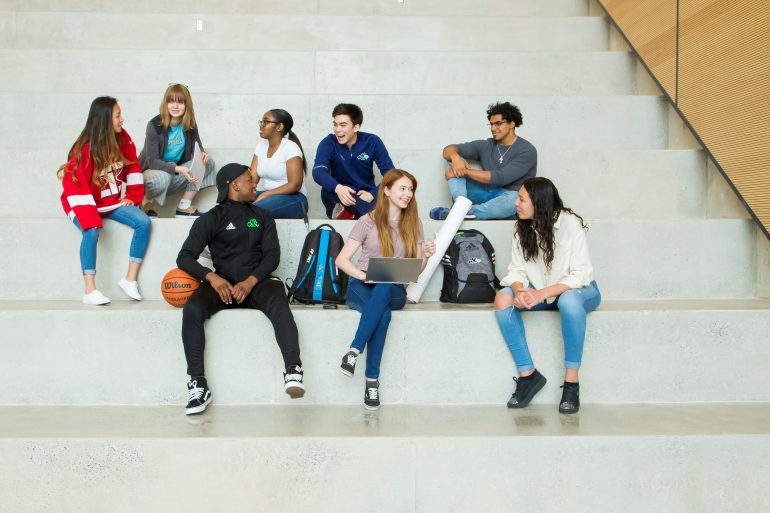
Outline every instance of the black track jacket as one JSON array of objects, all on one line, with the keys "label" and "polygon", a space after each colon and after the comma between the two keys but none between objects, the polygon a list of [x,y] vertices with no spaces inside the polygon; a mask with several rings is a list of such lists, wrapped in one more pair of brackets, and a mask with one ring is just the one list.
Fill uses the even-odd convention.
[{"label": "black track jacket", "polygon": [[216,273],[233,284],[240,282],[250,276],[254,276],[260,281],[269,276],[277,268],[280,258],[280,247],[275,222],[266,210],[249,203],[237,202],[227,199],[201,216],[195,221],[177,257],[177,266],[194,277],[204,281],[206,276],[211,270],[200,264],[197,260],[204,248],[208,245]]}]

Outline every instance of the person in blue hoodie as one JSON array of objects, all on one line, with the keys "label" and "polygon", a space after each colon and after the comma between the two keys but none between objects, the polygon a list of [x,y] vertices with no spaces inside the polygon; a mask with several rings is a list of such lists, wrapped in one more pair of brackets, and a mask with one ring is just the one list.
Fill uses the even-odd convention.
[{"label": "person in blue hoodie", "polygon": [[374,209],[378,189],[374,179],[374,166],[375,162],[382,175],[395,167],[382,140],[376,135],[359,131],[363,120],[362,112],[358,105],[342,103],[333,108],[333,132],[323,139],[318,146],[312,174],[314,181],[322,187],[321,198],[329,218],[335,217],[339,219],[356,219]]}]

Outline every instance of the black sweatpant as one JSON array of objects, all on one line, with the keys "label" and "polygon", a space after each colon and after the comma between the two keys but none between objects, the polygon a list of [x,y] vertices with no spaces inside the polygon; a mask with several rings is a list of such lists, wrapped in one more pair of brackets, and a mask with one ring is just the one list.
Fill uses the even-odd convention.
[{"label": "black sweatpant", "polygon": [[[276,279],[266,278],[258,283],[240,305],[233,301],[230,305],[224,303],[209,283],[203,283],[191,296],[183,310],[182,336],[187,364],[187,372],[192,377],[204,376],[204,351],[205,343],[204,322],[216,313],[224,309],[241,308],[249,308],[261,310],[272,323],[276,338],[282,354],[285,366],[294,365],[301,366],[298,332],[282,283]],[[252,333],[244,333],[244,337],[252,337]]]}]

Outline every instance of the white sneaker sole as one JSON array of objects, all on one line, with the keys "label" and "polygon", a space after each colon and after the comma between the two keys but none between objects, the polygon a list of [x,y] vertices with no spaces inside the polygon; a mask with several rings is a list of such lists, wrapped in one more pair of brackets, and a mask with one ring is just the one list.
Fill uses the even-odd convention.
[{"label": "white sneaker sole", "polygon": [[305,389],[303,384],[295,382],[290,382],[285,385],[285,392],[293,399],[302,398],[305,393]]},{"label": "white sneaker sole", "polygon": [[365,409],[370,410],[377,410],[381,407],[379,405],[375,406],[371,406],[364,403],[364,405]]},{"label": "white sneaker sole", "polygon": [[347,370],[341,367],[340,366],[340,370],[345,376],[349,377],[353,377],[354,373]]}]

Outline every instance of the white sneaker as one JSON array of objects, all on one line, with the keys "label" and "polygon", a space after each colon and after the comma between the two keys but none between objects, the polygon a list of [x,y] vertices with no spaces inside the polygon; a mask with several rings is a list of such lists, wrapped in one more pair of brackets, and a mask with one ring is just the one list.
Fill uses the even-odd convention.
[{"label": "white sneaker", "polygon": [[84,304],[89,305],[104,305],[109,304],[111,300],[107,297],[102,294],[99,290],[95,290],[90,293],[84,295],[82,300]]},{"label": "white sneaker", "polygon": [[123,277],[118,283],[119,286],[124,292],[127,295],[131,298],[137,301],[141,301],[142,297],[139,292],[138,288],[138,284],[135,280],[134,282],[128,281]]}]

